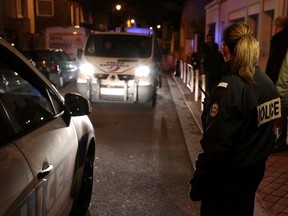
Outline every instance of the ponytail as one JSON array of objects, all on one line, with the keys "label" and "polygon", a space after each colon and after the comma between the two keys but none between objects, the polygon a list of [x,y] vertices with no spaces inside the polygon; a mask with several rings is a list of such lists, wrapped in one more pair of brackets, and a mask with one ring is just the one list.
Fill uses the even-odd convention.
[{"label": "ponytail", "polygon": [[247,24],[242,24],[238,23],[230,26],[224,31],[222,37],[223,43],[227,45],[232,55],[231,60],[231,67],[232,73],[237,74],[244,79],[247,83],[251,84],[254,83],[253,77],[255,72],[255,67],[257,64],[259,58],[260,52],[258,43],[254,36],[252,31]]}]

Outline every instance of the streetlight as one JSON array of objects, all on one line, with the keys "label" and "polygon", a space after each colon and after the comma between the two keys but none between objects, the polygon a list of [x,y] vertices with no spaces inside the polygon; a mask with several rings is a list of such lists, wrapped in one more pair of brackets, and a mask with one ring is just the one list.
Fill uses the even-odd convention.
[{"label": "streetlight", "polygon": [[116,6],[112,8],[112,14],[110,19],[111,19],[110,25],[110,29],[113,31],[114,31],[120,27],[120,26],[117,25],[120,24],[121,26],[121,15],[119,13],[122,7],[120,4],[116,4],[118,5],[114,5]]},{"label": "streetlight", "polygon": [[136,22],[135,19],[131,19],[130,22],[132,26],[136,26]]},{"label": "streetlight", "polygon": [[121,5],[119,4],[117,4],[115,8],[117,9],[115,10],[119,10],[117,11],[121,10]]}]

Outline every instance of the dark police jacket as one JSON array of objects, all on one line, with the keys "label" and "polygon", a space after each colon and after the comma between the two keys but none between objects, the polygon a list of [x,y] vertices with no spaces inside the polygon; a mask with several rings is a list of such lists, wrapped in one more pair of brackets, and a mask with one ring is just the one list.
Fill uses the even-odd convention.
[{"label": "dark police jacket", "polygon": [[281,117],[281,103],[276,89],[273,83],[266,74],[261,71],[256,66],[254,78],[255,84],[247,84],[242,78],[236,75],[226,74],[215,90],[207,101],[202,116],[202,120],[204,132],[203,137],[200,142],[203,150],[199,155],[196,164],[196,168],[191,183],[190,198],[195,201],[211,197],[223,199],[229,199],[235,196],[240,199],[257,188],[264,175],[263,166],[265,170],[265,162],[273,147],[273,135],[272,131],[275,118]]}]

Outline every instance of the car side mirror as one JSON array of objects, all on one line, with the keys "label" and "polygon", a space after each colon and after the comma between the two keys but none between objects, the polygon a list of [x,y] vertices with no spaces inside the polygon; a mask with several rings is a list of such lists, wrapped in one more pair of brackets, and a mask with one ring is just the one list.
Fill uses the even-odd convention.
[{"label": "car side mirror", "polygon": [[85,98],[79,94],[75,93],[67,93],[64,98],[65,100],[65,104],[71,116],[78,116],[87,115],[92,112],[92,108],[89,101]]}]

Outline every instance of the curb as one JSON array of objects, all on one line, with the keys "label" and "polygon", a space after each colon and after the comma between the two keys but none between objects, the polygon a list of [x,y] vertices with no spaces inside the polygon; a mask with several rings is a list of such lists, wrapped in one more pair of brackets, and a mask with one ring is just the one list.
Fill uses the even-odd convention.
[{"label": "curb", "polygon": [[[183,132],[184,137],[188,151],[193,168],[195,168],[195,162],[198,156],[198,155],[202,150],[201,146],[200,145],[200,140],[202,136],[202,132],[199,120],[201,117],[200,112],[197,113],[197,109],[194,104],[188,104],[188,102],[185,98],[184,94],[179,84],[172,74],[173,79],[167,78],[168,85],[173,99]],[[195,125],[191,124],[191,121],[195,121],[197,126],[196,128]],[[199,145],[195,145],[195,143],[199,143]]]}]

